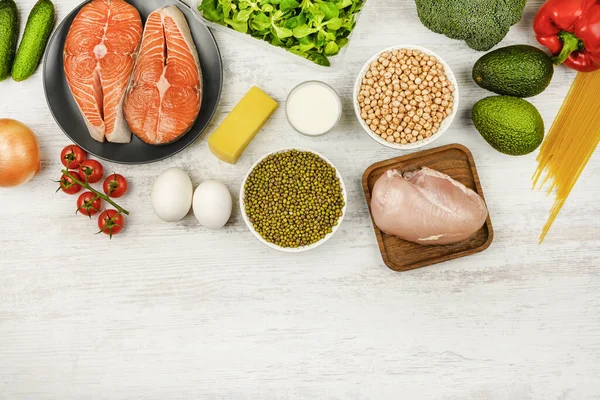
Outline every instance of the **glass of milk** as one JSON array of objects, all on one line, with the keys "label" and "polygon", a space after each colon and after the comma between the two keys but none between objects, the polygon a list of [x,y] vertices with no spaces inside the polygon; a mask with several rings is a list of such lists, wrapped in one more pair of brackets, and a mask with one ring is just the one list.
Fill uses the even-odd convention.
[{"label": "glass of milk", "polygon": [[285,107],[287,120],[294,129],[299,133],[309,136],[317,136],[322,135],[328,132],[339,122],[342,112],[342,104],[340,98],[333,88],[327,84],[319,81],[307,81],[298,85],[292,90],[288,96]]}]

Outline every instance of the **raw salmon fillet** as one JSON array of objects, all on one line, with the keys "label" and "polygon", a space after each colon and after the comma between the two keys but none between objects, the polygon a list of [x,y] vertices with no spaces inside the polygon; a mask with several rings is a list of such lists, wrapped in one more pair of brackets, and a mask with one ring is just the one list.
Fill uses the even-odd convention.
[{"label": "raw salmon fillet", "polygon": [[145,27],[139,54],[126,97],[124,110],[126,119],[132,132],[146,143],[157,145],[166,144],[177,140],[190,130],[199,114],[202,97],[202,76],[198,54],[184,15],[175,5],[154,11],[149,15]]},{"label": "raw salmon fillet", "polygon": [[123,117],[123,101],[135,60],[135,56],[142,36],[142,21],[136,8],[121,0],[93,0],[82,8],[72,23],[67,36],[64,49],[64,67],[67,80],[72,93],[83,115],[90,134],[96,141],[103,142],[106,138],[109,142],[128,143],[131,139],[131,134]]}]

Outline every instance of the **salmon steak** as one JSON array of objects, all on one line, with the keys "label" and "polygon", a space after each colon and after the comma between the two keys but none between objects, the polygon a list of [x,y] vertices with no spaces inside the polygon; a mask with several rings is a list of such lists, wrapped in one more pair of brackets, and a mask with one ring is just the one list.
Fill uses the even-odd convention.
[{"label": "salmon steak", "polygon": [[199,58],[190,30],[184,15],[175,5],[157,10],[150,14],[146,22],[138,59],[135,65],[130,85],[126,96],[124,110],[126,119],[132,132],[146,143],[156,145],[168,144],[180,138],[191,129],[199,113],[202,100],[202,75]]},{"label": "salmon steak", "polygon": [[91,137],[100,142],[128,143],[131,139],[131,133],[124,118],[123,109],[125,95],[134,65],[137,52],[142,36],[142,21],[137,9],[123,0],[93,0],[83,7],[73,21],[66,38],[64,50],[64,68],[67,81],[76,102],[82,114]]}]

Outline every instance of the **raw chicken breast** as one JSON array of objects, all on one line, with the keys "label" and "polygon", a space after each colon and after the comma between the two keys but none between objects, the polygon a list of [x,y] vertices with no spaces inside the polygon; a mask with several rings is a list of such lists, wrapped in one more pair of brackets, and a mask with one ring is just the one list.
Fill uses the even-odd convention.
[{"label": "raw chicken breast", "polygon": [[483,200],[477,193],[446,175],[425,167],[420,170],[406,173],[402,176],[397,170],[389,170],[377,180],[372,192],[371,209],[376,226],[382,231],[408,241],[424,245],[441,245],[458,243],[467,240],[481,228],[487,219],[488,211]]}]

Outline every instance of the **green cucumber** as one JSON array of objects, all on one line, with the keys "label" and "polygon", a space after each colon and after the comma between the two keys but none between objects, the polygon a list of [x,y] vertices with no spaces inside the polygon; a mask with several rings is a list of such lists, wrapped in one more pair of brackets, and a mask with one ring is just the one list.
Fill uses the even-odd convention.
[{"label": "green cucumber", "polygon": [[28,18],[23,37],[19,45],[18,49],[12,69],[12,79],[18,82],[28,79],[35,71],[41,60],[51,32],[55,22],[55,9],[53,3],[49,0],[39,0],[34,6]]},{"label": "green cucumber", "polygon": [[15,52],[17,44],[19,27],[18,24],[18,14],[17,7],[14,0],[0,0],[0,82],[10,76],[11,69],[15,55]]}]

